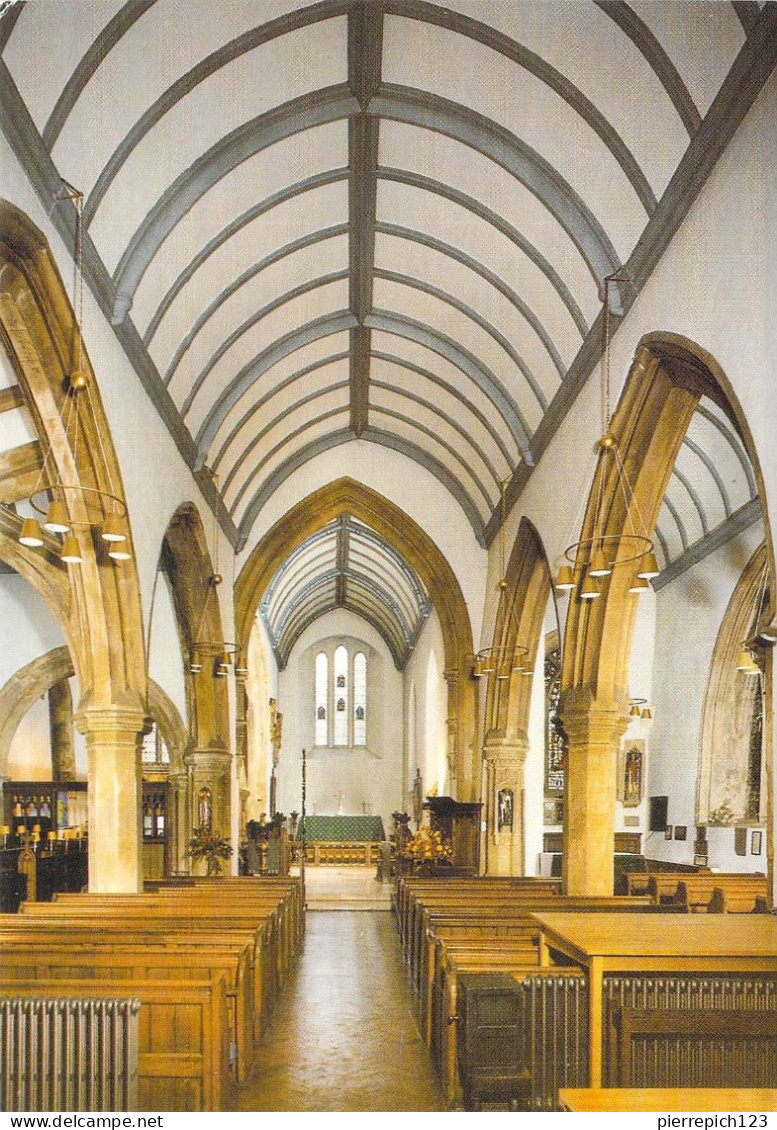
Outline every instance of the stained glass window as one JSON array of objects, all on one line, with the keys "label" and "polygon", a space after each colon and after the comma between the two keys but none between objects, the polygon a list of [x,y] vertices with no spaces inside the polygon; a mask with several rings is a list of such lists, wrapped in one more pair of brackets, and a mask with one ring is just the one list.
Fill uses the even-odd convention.
[{"label": "stained glass window", "polygon": [[358,652],[354,659],[353,683],[354,689],[354,721],[353,742],[355,746],[366,746],[366,734],[367,668],[366,657],[363,652]]},{"label": "stained glass window", "polygon": [[327,715],[328,685],[328,660],[325,653],[321,652],[316,655],[315,666],[315,700],[316,706],[314,744],[318,746],[328,745]]},{"label": "stained glass window", "polygon": [[338,689],[346,693],[339,694],[334,719],[334,746],[347,746],[349,742],[348,689],[347,683],[348,671],[348,652],[346,647],[342,645],[337,647],[334,653],[334,668],[335,682]]}]

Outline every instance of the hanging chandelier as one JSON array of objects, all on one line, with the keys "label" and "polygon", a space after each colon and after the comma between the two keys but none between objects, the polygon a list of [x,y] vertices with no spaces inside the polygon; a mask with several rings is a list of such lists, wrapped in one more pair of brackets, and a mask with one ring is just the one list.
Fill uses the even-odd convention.
[{"label": "hanging chandelier", "polygon": [[[498,681],[508,681],[514,672],[530,676],[532,672],[523,662],[528,652],[528,647],[515,643],[496,645],[484,648],[472,657],[472,678],[479,679],[485,677],[493,677]],[[495,624],[505,624],[505,608],[508,623],[514,614],[513,604],[509,599],[509,588],[505,573],[505,541],[506,489],[511,479],[507,478],[500,483],[500,502],[501,518],[499,530],[500,542],[500,579],[497,585],[499,595]]]},{"label": "hanging chandelier", "polygon": [[[112,561],[119,562],[132,559],[126,530],[127,508],[125,501],[115,492],[99,425],[93,428],[108,481],[108,490],[56,478],[56,469],[51,441],[46,447],[35,489],[28,501],[37,516],[24,518],[18,541],[27,548],[40,548],[46,545],[45,532],[61,539],[59,559],[69,565],[81,564],[82,554],[76,530],[96,529]],[[76,469],[78,464],[82,416],[86,406],[92,420],[96,419],[89,380],[83,366],[83,194],[64,181],[64,189],[55,199],[74,201],[76,213],[73,308],[75,317],[73,331],[73,351],[59,419],[66,443]],[[50,482],[47,472],[53,473]]]},{"label": "hanging chandelier", "polygon": [[[238,681],[244,680],[249,674],[242,649],[235,643],[227,641],[215,641],[203,638],[203,629],[212,593],[215,600],[215,589],[223,583],[223,577],[219,570],[219,545],[218,534],[217,501],[214,501],[213,516],[213,546],[211,559],[213,563],[213,573],[208,577],[199,622],[190,649],[189,670],[192,675],[199,675],[207,667],[214,678],[226,678],[232,669]],[[218,499],[218,476],[205,468],[210,473],[214,488],[214,500]]]},{"label": "hanging chandelier", "polygon": [[[637,595],[650,589],[650,580],[659,574],[652,540],[648,535],[615,436],[611,430],[610,371],[610,288],[612,284],[629,281],[623,276],[612,274],[604,279],[605,288],[603,312],[603,348],[601,368],[603,432],[597,443],[597,459],[592,490],[594,512],[591,535],[568,544],[563,553],[564,560],[558,570],[554,588],[561,593],[577,589],[581,600],[593,600],[602,594],[602,583],[616,567],[632,566],[634,575],[628,591]],[[612,472],[616,477],[616,493],[622,497],[629,527],[617,534],[606,534],[604,495],[605,483]]]}]

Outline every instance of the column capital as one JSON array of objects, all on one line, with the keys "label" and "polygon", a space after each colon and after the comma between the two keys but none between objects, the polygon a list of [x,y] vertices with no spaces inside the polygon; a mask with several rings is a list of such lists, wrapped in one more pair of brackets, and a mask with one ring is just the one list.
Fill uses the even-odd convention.
[{"label": "column capital", "polygon": [[523,766],[529,749],[529,743],[528,734],[521,732],[508,736],[500,731],[496,730],[490,732],[486,735],[482,751],[485,760],[501,766],[510,765]]},{"label": "column capital", "polygon": [[96,739],[115,740],[117,736],[124,735],[131,738],[134,743],[138,735],[144,731],[147,717],[146,712],[141,708],[118,706],[80,708],[73,719],[80,732],[86,736],[87,740]]}]

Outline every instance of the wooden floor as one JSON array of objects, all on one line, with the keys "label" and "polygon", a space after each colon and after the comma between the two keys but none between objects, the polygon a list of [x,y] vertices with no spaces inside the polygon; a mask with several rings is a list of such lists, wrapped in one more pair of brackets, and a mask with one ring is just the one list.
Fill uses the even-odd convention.
[{"label": "wooden floor", "polygon": [[[393,914],[370,910],[314,910],[308,913],[303,952],[280,998],[271,1026],[260,1047],[255,1080],[239,1090],[235,1111],[312,1112],[433,1112],[446,1110],[428,1052],[417,1030],[414,1002],[401,955]],[[336,877],[331,872],[319,885],[330,889]],[[311,897],[315,883],[311,885],[307,871],[306,886]],[[365,876],[353,876],[354,885],[364,882]]]}]

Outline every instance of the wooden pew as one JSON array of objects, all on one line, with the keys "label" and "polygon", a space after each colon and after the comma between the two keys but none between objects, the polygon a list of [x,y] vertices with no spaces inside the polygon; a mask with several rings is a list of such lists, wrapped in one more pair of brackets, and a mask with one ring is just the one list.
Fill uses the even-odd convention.
[{"label": "wooden pew", "polygon": [[716,889],[720,892],[716,897],[713,909],[718,913],[725,909],[731,912],[751,912],[755,910],[756,898],[768,899],[768,884],[766,875],[752,874],[711,873],[691,876],[687,876],[679,882],[673,901],[693,912],[703,912],[707,911]]},{"label": "wooden pew", "polygon": [[149,914],[142,908],[136,906],[130,910],[116,905],[113,909],[50,903],[46,904],[23,904],[21,914],[0,916],[0,939],[9,927],[13,930],[34,928],[39,932],[48,926],[51,934],[83,930],[92,938],[102,936],[115,940],[132,935],[154,942],[171,945],[183,941],[205,944],[209,938],[217,942],[231,941],[235,945],[250,944],[253,954],[254,1016],[254,1033],[256,1039],[269,1020],[277,995],[276,961],[272,938],[266,921],[258,921],[255,915],[241,919],[194,916],[190,913],[165,915]]},{"label": "wooden pew", "polygon": [[265,923],[275,961],[279,984],[297,951],[298,937],[284,903],[274,896],[242,890],[228,895],[223,891],[217,894],[207,888],[194,887],[146,894],[93,894],[87,893],[59,895],[41,911],[40,905],[23,904],[21,912],[69,913],[86,909],[133,913],[146,911],[153,916],[168,914],[177,917],[233,919],[250,919],[253,915],[256,923]]},{"label": "wooden pew", "polygon": [[558,887],[554,882],[534,881],[529,884],[499,881],[489,882],[482,885],[479,880],[468,880],[462,885],[449,885],[450,881],[431,889],[413,891],[407,903],[405,913],[404,942],[405,959],[412,969],[417,967],[417,959],[425,932],[424,916],[433,910],[441,912],[447,908],[453,912],[457,909],[478,906],[491,907],[497,914],[503,906],[537,898],[552,899],[558,896]]},{"label": "wooden pew", "polygon": [[140,1000],[139,1029],[138,1103],[140,1111],[219,1111],[229,1107],[231,1092],[227,1013],[227,984],[224,975],[205,981],[154,980],[149,981],[103,980],[96,991],[93,980],[64,982],[45,978],[23,982],[8,980],[0,968],[0,994],[20,998],[90,999],[131,997]]},{"label": "wooden pew", "polygon": [[470,906],[453,914],[441,913],[432,908],[427,918],[426,940],[417,976],[419,1018],[422,1034],[430,1043],[432,998],[439,957],[438,942],[442,940],[460,944],[486,940],[495,944],[502,939],[509,939],[514,951],[524,954],[523,964],[538,965],[540,957],[537,945],[539,929],[533,917],[534,913],[544,910],[556,910],[590,912],[632,912],[637,909],[649,910],[650,904],[648,897],[628,898],[624,896],[556,896],[545,900],[538,898],[516,901],[505,904],[495,917],[490,907]]},{"label": "wooden pew", "polygon": [[542,895],[560,893],[561,881],[537,877],[450,877],[443,879],[433,879],[404,876],[398,881],[396,899],[398,925],[404,952],[412,930],[412,921],[415,903],[419,901],[429,902],[448,897],[468,897],[470,893],[492,893],[496,899],[503,893],[518,890],[529,890]]},{"label": "wooden pew", "polygon": [[0,949],[2,953],[2,975],[7,983],[36,980],[79,981],[127,980],[126,992],[131,995],[133,982],[151,980],[185,980],[206,981],[226,976],[229,1009],[230,1061],[234,1060],[235,1080],[242,1085],[252,1076],[254,1064],[254,1023],[253,952],[247,941],[238,948],[220,945],[215,939],[204,945],[163,945],[128,943],[121,939],[108,942],[86,941],[81,937],[46,937],[32,929],[13,937],[6,934],[0,935]]},{"label": "wooden pew", "polygon": [[283,900],[278,901],[272,894],[248,889],[224,890],[198,887],[192,888],[178,888],[145,895],[103,894],[73,894],[57,896],[49,906],[82,908],[90,907],[112,911],[122,909],[134,913],[137,908],[147,907],[150,914],[166,913],[166,907],[171,914],[180,915],[190,914],[194,917],[218,916],[225,919],[246,918],[255,913],[257,921],[267,921],[268,939],[267,949],[272,950],[277,984],[279,988],[298,950],[300,942],[299,930],[293,914],[287,913],[288,909]]}]

